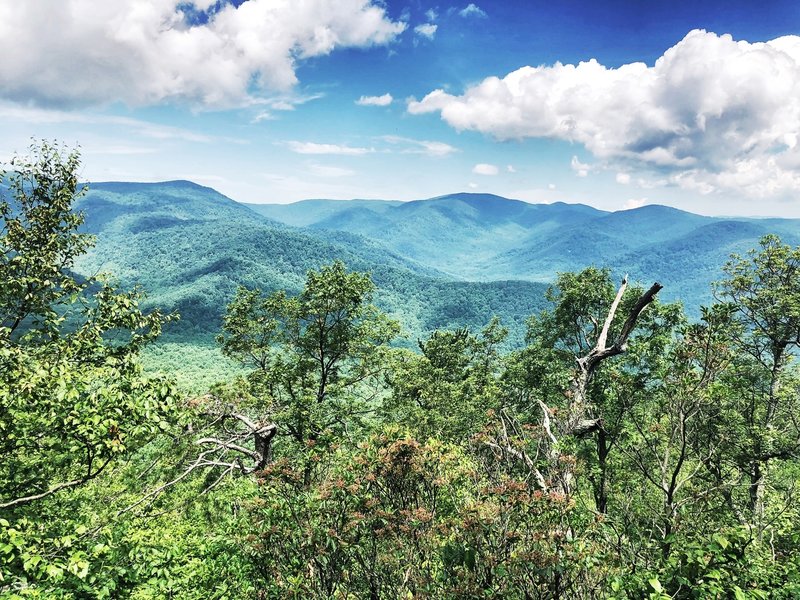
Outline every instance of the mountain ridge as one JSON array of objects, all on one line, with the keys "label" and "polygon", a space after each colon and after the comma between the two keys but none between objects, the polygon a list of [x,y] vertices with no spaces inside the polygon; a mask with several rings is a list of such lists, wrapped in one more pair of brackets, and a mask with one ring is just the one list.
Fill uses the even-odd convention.
[{"label": "mountain ridge", "polygon": [[[106,266],[127,281],[137,281],[148,267],[156,272],[148,275],[169,305],[181,309],[203,303],[201,289],[211,288],[216,314],[236,283],[254,285],[263,280],[271,287],[298,288],[306,270],[339,256],[355,268],[372,271],[380,288],[398,305],[422,307],[400,297],[412,292],[397,283],[403,277],[417,277],[415,285],[433,290],[431,282],[460,289],[463,284],[520,281],[546,285],[553,282],[559,272],[579,270],[590,265],[610,268],[615,275],[627,274],[643,283],[658,280],[666,284],[664,300],[683,300],[692,315],[711,299],[711,282],[722,277],[721,268],[732,252],[742,253],[756,246],[763,235],[776,232],[791,244],[800,243],[800,219],[713,218],[658,204],[611,212],[576,203],[533,204],[496,195],[462,192],[406,202],[373,200],[307,200],[285,205],[254,205],[239,203],[209,187],[181,179],[158,183],[95,182],[78,204],[87,213],[86,230],[99,234],[99,249],[93,254],[92,269]],[[193,263],[178,274],[165,257],[171,255]],[[433,323],[437,319],[424,317],[418,322]],[[157,276],[174,271],[172,279]],[[192,297],[192,303],[171,300]],[[205,248],[193,247],[197,239]]]},{"label": "mountain ridge", "polygon": [[412,340],[440,327],[482,327],[495,315],[500,315],[512,331],[513,344],[522,343],[526,317],[542,307],[546,285],[529,282],[495,282],[475,283],[456,280],[430,266],[415,261],[374,240],[350,232],[309,230],[280,223],[257,213],[210,188],[188,182],[175,181],[163,183],[94,182],[75,205],[85,214],[84,230],[96,236],[96,245],[77,262],[79,273],[111,272],[125,286],[140,285],[148,294],[147,306],[181,313],[181,320],[168,328],[167,339],[197,339],[208,345],[219,330],[221,316],[238,286],[258,287],[268,292],[283,288],[294,294],[302,288],[307,272],[339,258],[351,269],[370,272],[377,287],[375,299],[382,308],[400,320]]},{"label": "mountain ridge", "polygon": [[711,300],[710,283],[722,276],[722,267],[732,252],[742,253],[756,246],[763,235],[777,233],[790,243],[800,243],[800,219],[705,216],[665,205],[649,204],[640,207],[610,212],[582,204],[557,203],[535,204],[491,194],[459,192],[425,199],[383,204],[375,211],[363,201],[353,204],[332,204],[339,201],[316,201],[315,205],[299,205],[294,209],[279,208],[286,205],[270,205],[271,217],[281,221],[283,210],[307,211],[302,218],[306,230],[347,230],[377,241],[401,255],[430,266],[455,278],[471,281],[489,281],[501,279],[552,282],[559,272],[579,270],[590,265],[610,267],[615,274],[629,273],[639,280],[660,280],[681,284],[664,291],[664,298],[681,299],[696,312],[698,305]]}]

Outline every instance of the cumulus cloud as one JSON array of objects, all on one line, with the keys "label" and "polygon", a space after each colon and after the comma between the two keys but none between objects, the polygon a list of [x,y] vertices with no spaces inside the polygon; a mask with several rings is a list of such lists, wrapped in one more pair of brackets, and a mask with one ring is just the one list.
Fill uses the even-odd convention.
[{"label": "cumulus cloud", "polygon": [[514,166],[509,164],[508,166],[507,164],[506,171],[509,173],[516,173],[516,168],[515,170]]},{"label": "cumulus cloud", "polygon": [[430,23],[422,24],[415,27],[414,30],[415,33],[420,36],[432,40],[435,36],[436,32],[438,28],[438,25]]},{"label": "cumulus cloud", "polygon": [[328,54],[338,48],[387,44],[406,28],[404,23],[390,21],[384,8],[376,0],[309,0],[302,2],[249,0],[237,6],[228,2],[168,0],[117,0],[108,3],[91,0],[27,0],[23,2],[5,2],[0,5],[0,55],[14,59],[0,61],[0,96],[7,99],[49,105],[70,106],[121,101],[135,106],[170,101],[183,101],[202,106],[219,107],[257,103],[263,90],[287,90],[297,83],[295,69],[300,60]]},{"label": "cumulus cloud", "polygon": [[621,173],[617,173],[615,178],[616,182],[623,185],[627,185],[631,183],[631,178],[630,174],[619,172]]},{"label": "cumulus cloud", "polygon": [[497,175],[499,171],[498,167],[494,165],[484,163],[480,163],[473,166],[472,173],[480,175],[490,176]]},{"label": "cumulus cloud", "polygon": [[438,17],[438,12],[434,9],[432,8],[427,10],[425,14],[427,18],[430,22],[436,21]]},{"label": "cumulus cloud", "polygon": [[473,17],[485,18],[487,16],[486,12],[479,7],[473,3],[471,3],[463,9],[459,11],[459,15],[464,18]]},{"label": "cumulus cloud", "polygon": [[420,140],[398,136],[388,135],[381,138],[384,141],[391,144],[406,146],[401,152],[408,154],[423,154],[432,157],[445,157],[459,151],[458,148],[443,142],[424,140]]},{"label": "cumulus cloud", "polygon": [[324,144],[311,142],[289,141],[286,143],[291,151],[299,154],[322,155],[338,155],[355,156],[362,155],[374,152],[375,150],[371,148],[344,146],[346,145]]},{"label": "cumulus cloud", "polygon": [[387,106],[393,102],[393,98],[391,94],[387,93],[380,96],[361,96],[355,103],[362,106]]},{"label": "cumulus cloud", "polygon": [[580,162],[577,156],[573,156],[571,160],[571,169],[580,177],[586,177],[592,168],[592,166],[588,164]]},{"label": "cumulus cloud", "polygon": [[421,101],[411,100],[407,106],[410,114],[437,113],[457,130],[477,130],[499,139],[552,138],[581,143],[608,168],[635,167],[666,176],[670,184],[706,193],[722,190],[736,190],[755,198],[800,191],[800,146],[796,143],[800,127],[800,36],[787,36],[763,43],[736,42],[732,37],[695,29],[650,66],[636,62],[609,69],[593,59],[576,65],[557,63],[551,66],[523,67],[501,78],[491,77],[455,96],[440,89],[427,94]]}]

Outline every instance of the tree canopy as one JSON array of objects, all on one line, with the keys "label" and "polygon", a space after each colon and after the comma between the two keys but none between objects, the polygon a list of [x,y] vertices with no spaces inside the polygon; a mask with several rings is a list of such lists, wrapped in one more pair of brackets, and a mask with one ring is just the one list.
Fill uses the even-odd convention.
[{"label": "tree canopy", "polygon": [[525,598],[793,598],[800,595],[800,501],[800,375],[796,362],[800,336],[800,251],[769,235],[747,256],[732,256],[714,290],[716,300],[692,322],[678,305],[659,301],[660,283],[642,287],[596,267],[559,275],[547,295],[548,306],[530,317],[524,347],[505,349],[508,331],[499,317],[478,328],[439,329],[416,340],[416,347],[398,346],[399,324],[379,308],[372,276],[336,261],[308,270],[302,289],[270,292],[242,285],[224,309],[218,339],[220,353],[236,363],[236,371],[205,390],[179,389],[168,377],[143,368],[139,355],[175,316],[142,310],[143,293],[118,289],[110,276],[79,277],[75,262],[93,244],[73,206],[81,192],[78,154],[44,142],[3,175],[0,245],[0,598],[183,598]]}]

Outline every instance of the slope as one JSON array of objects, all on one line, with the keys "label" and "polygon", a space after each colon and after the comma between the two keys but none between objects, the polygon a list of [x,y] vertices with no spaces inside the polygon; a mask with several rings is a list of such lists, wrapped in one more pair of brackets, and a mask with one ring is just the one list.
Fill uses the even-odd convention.
[{"label": "slope", "polygon": [[97,235],[97,245],[78,265],[83,272],[110,271],[125,285],[139,284],[150,294],[150,304],[181,313],[181,322],[171,329],[171,339],[208,341],[219,329],[221,313],[239,285],[262,288],[300,290],[307,271],[335,259],[342,259],[349,268],[371,272],[378,287],[376,298],[381,306],[402,321],[410,335],[409,343],[432,329],[446,325],[480,327],[494,315],[500,315],[512,330],[515,344],[522,340],[525,317],[541,307],[544,285],[529,283],[505,283],[475,284],[453,281],[427,266],[423,266],[361,236],[340,232],[314,232],[285,226],[256,213],[209,188],[186,182],[170,182],[154,184],[128,183],[94,183],[77,207],[86,213],[86,229]]},{"label": "slope", "polygon": [[633,279],[645,282],[659,280],[667,285],[662,297],[673,300],[682,299],[691,314],[698,314],[700,304],[711,301],[710,283],[722,277],[722,267],[732,252],[742,253],[756,246],[760,238],[769,233],[779,233],[787,243],[797,243],[800,238],[800,221],[787,219],[727,219],[702,216],[664,206],[649,205],[635,209],[607,213],[586,206],[562,204],[535,205],[488,194],[455,194],[382,207],[376,212],[360,202],[344,210],[329,211],[324,200],[298,207],[309,229],[353,231],[382,243],[399,254],[457,277],[469,280],[485,281],[502,279],[552,282],[558,272],[579,270],[590,265],[610,267],[618,276],[628,272]]},{"label": "slope", "polygon": [[351,231],[378,240],[396,252],[456,277],[474,280],[496,279],[491,263],[498,254],[559,229],[568,224],[580,223],[605,213],[587,206],[558,203],[551,205],[535,205],[488,194],[473,194],[461,193],[424,200],[412,201],[385,208],[378,213],[372,213],[368,207],[357,206],[311,222],[308,227],[319,230],[327,229]]},{"label": "slope", "polygon": [[312,225],[322,220],[334,217],[338,214],[355,209],[365,209],[364,212],[376,215],[380,214],[392,207],[402,203],[398,201],[372,200],[312,200],[300,201],[288,204],[261,204],[243,203],[250,209],[264,216],[289,225],[301,227]]}]

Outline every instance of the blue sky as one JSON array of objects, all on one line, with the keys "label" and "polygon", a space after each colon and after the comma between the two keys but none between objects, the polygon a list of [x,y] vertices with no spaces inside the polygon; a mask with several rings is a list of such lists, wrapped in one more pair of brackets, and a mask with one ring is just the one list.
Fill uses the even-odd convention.
[{"label": "blue sky", "polygon": [[372,2],[365,0],[253,0],[180,2],[176,0],[29,0],[0,4],[0,159],[26,149],[31,137],[54,139],[82,147],[85,179],[151,181],[186,178],[213,187],[235,199],[252,202],[287,202],[305,198],[362,198],[417,199],[458,191],[490,192],[534,202],[582,202],[613,211],[655,202],[707,214],[800,216],[800,5],[795,2],[520,1],[510,2]]}]

